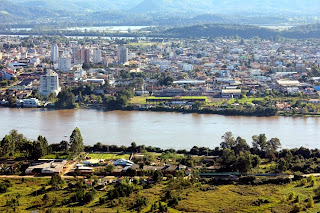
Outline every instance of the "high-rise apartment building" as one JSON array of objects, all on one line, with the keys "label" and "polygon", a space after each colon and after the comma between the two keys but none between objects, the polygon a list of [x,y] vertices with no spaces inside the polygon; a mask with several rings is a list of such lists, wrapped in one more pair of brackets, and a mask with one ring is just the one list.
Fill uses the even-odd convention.
[{"label": "high-rise apartment building", "polygon": [[124,46],[119,46],[118,51],[118,60],[119,64],[124,64],[128,62],[128,48],[127,48]]},{"label": "high-rise apartment building", "polygon": [[84,63],[90,63],[90,49],[85,49],[87,48],[81,50],[83,51],[81,55],[83,55],[83,59]]},{"label": "high-rise apartment building", "polygon": [[59,48],[57,44],[55,44],[52,46],[51,55],[51,59],[53,63],[56,63],[58,61],[59,57]]},{"label": "high-rise apartment building", "polygon": [[59,77],[57,73],[56,73],[52,70],[47,70],[45,74],[40,76],[40,88],[39,90],[42,95],[47,96],[52,93],[55,93],[57,96],[61,90],[60,86],[59,85]]},{"label": "high-rise apartment building", "polygon": [[72,62],[74,65],[83,64],[83,61],[81,59],[81,49],[78,47],[73,47],[72,50]]},{"label": "high-rise apartment building", "polygon": [[102,54],[100,48],[97,48],[93,50],[93,61],[95,64],[103,62],[102,61]]},{"label": "high-rise apartment building", "polygon": [[71,58],[69,57],[62,57],[60,58],[59,59],[59,70],[63,72],[69,72],[72,66],[71,63]]}]

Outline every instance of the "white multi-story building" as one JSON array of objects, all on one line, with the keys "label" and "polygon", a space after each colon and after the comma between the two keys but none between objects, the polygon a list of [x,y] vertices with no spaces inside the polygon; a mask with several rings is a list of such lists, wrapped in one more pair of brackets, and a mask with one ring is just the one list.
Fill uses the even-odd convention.
[{"label": "white multi-story building", "polygon": [[93,61],[95,64],[103,62],[102,61],[102,56],[100,48],[96,48],[95,50],[94,48],[93,55]]},{"label": "white multi-story building", "polygon": [[61,89],[59,85],[59,77],[57,73],[56,73],[52,70],[47,70],[46,74],[40,76],[40,90],[39,90],[42,95],[47,96],[52,93],[55,93],[57,96]]},{"label": "white multi-story building", "polygon": [[118,51],[118,60],[119,64],[124,64],[128,62],[128,48],[127,48],[124,46],[119,46]]},{"label": "white multi-story building", "polygon": [[59,58],[59,70],[63,72],[70,72],[71,66],[72,68],[71,62],[71,58],[69,57],[61,57],[63,58]]},{"label": "white multi-story building", "polygon": [[51,59],[53,63],[57,62],[59,58],[59,49],[57,44],[55,44],[52,46],[51,55]]}]

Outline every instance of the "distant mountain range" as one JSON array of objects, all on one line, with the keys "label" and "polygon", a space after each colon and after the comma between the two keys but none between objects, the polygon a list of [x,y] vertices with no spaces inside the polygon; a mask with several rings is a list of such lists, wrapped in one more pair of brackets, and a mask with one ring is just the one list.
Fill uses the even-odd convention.
[{"label": "distant mountain range", "polygon": [[86,23],[97,24],[102,24],[149,25],[165,25],[176,26],[192,24],[224,23],[233,24],[280,24],[292,22],[296,24],[294,19],[289,20],[288,16],[295,17],[301,15],[302,19],[307,19],[302,23],[314,23],[309,21],[308,17],[313,16],[320,17],[320,0],[217,0],[0,0],[0,25],[47,23],[63,23],[82,24]]},{"label": "distant mountain range", "polygon": [[289,13],[293,13],[310,15],[310,13],[318,14],[316,13],[320,11],[320,4],[319,0],[11,0],[24,6],[33,7],[40,7],[52,10],[81,11],[92,11],[115,10],[136,12],[145,13],[221,13],[228,14],[233,13],[250,12],[275,13],[280,11],[284,11]]},{"label": "distant mountain range", "polygon": [[54,17],[57,17],[63,14],[63,12],[58,13],[57,11],[49,9],[36,7],[28,7],[22,6],[9,0],[0,0],[0,22],[2,23],[16,21],[16,22],[23,21],[37,20],[39,18],[46,19]]},{"label": "distant mountain range", "polygon": [[39,7],[54,10],[61,10],[77,12],[100,11],[105,11],[118,10],[125,11],[130,9],[140,3],[143,0],[12,0],[12,2],[18,3],[21,5],[29,7]]},{"label": "distant mountain range", "polygon": [[173,13],[178,12],[182,12],[186,13],[190,12],[203,13],[221,13],[223,14],[251,12],[268,13],[276,13],[281,11],[293,14],[311,14],[309,13],[317,14],[320,10],[320,4],[319,0],[144,0],[139,4],[131,9],[130,11],[133,11],[145,13],[154,12],[152,13],[165,12]]}]

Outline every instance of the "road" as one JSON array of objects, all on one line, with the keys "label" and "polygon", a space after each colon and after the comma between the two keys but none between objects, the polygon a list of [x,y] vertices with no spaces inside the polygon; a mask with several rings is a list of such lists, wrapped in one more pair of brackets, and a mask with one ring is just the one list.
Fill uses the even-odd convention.
[{"label": "road", "polygon": [[71,169],[75,167],[76,163],[77,165],[79,161],[77,160],[71,163],[72,164],[67,164],[65,169],[63,171],[61,175],[62,176],[63,176],[68,173]]}]

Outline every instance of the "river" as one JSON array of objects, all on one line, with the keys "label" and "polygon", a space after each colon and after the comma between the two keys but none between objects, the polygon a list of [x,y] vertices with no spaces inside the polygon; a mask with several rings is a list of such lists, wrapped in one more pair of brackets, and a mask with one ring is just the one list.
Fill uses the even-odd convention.
[{"label": "river", "polygon": [[269,139],[273,137],[278,137],[281,141],[283,148],[293,148],[303,146],[310,148],[319,148],[320,131],[320,118],[310,118],[274,117],[265,118],[260,117],[224,116],[216,115],[190,114],[159,112],[118,111],[106,112],[94,110],[57,110],[35,109],[18,109],[0,108],[0,136],[1,138],[11,130],[16,129],[30,140],[36,139],[39,134],[47,137],[49,143],[54,143],[69,139],[70,134],[75,127],[79,127],[86,145],[92,145],[98,142],[105,144],[125,145],[128,146],[134,141],[139,145],[156,146],[163,148],[190,149],[195,145],[213,148],[220,145],[221,137],[226,131],[232,131],[235,136],[240,136],[246,139],[249,144],[251,144],[251,136],[256,134],[265,133]]}]

